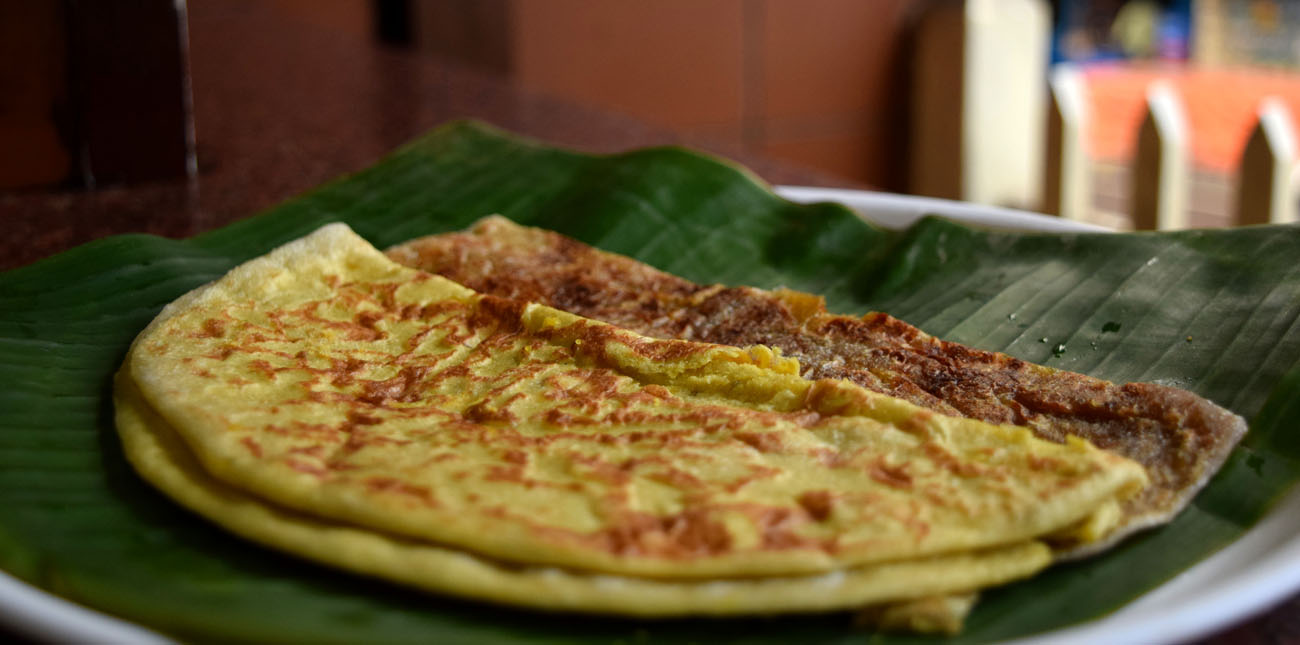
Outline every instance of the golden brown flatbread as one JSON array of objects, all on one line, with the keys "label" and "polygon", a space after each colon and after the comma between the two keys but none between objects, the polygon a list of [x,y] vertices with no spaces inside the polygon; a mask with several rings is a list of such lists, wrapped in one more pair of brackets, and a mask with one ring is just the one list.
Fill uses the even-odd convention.
[{"label": "golden brown flatbread", "polygon": [[538,609],[646,617],[694,615],[711,616],[764,613],[799,613],[871,607],[864,619],[871,625],[894,630],[955,632],[973,600],[973,594],[959,594],[953,607],[947,599],[926,595],[989,587],[1032,575],[1051,562],[1050,550],[1041,542],[1032,541],[981,551],[860,567],[809,576],[688,580],[647,579],[496,561],[470,552],[326,520],[267,502],[211,477],[167,423],[146,403],[125,371],[118,375],[115,396],[117,423],[128,458],[144,478],[180,503],[237,535],[323,564],[433,592]]},{"label": "golden brown flatbread", "polygon": [[[1063,534],[1103,534],[1117,504],[1146,483],[1142,467],[1076,439],[1054,445],[1024,430],[942,415],[842,382],[800,378],[797,363],[766,347],[738,348],[648,337],[550,308],[482,295],[444,279],[394,264],[340,224],[331,226],[246,264],[167,307],[133,344],[118,385],[118,421],[128,455],[143,475],[177,500],[243,535],[316,559],[434,589],[538,606],[645,614],[782,612],[776,590],[748,596],[747,587],[790,590],[847,578],[850,592],[818,594],[819,600],[787,599],[790,612],[949,594],[1022,575],[1046,563],[1040,540]],[[529,600],[497,590],[509,576],[453,582],[428,571],[447,554],[492,570],[557,571],[560,579],[581,579],[567,600]],[[590,590],[609,577],[645,590],[609,602]],[[715,583],[734,591],[708,609],[691,608]],[[902,591],[901,572],[935,580]],[[642,596],[646,609],[626,609]],[[310,546],[318,536],[332,548]]]},{"label": "golden brown flatbread", "polygon": [[523,301],[541,303],[659,338],[679,338],[737,346],[768,345],[799,361],[809,379],[841,378],[935,411],[995,423],[1028,426],[1037,436],[1059,443],[1072,434],[1144,464],[1153,484],[1125,504],[1118,526],[1106,539],[1061,549],[1075,555],[1097,551],[1141,528],[1167,521],[1185,505],[1220,466],[1247,428],[1243,419],[1202,398],[1180,389],[1145,383],[1116,384],[937,339],[885,313],[872,313],[860,318],[830,314],[819,297],[783,289],[770,292],[753,288],[698,285],[625,257],[603,252],[550,231],[520,226],[495,215],[482,220],[468,231],[420,238],[388,250],[389,257],[408,266],[443,275],[480,292]]}]

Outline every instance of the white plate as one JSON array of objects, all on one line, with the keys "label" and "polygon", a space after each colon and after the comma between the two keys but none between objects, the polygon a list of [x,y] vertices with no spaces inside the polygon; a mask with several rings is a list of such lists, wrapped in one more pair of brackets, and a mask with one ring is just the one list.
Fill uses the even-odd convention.
[{"label": "white plate", "polygon": [[[1017,641],[1015,645],[1119,643],[1171,643],[1201,636],[1245,619],[1300,590],[1300,490],[1293,490],[1253,529],[1223,550],[1106,618]],[[775,189],[779,195],[798,202],[833,201],[843,203],[870,220],[890,228],[903,228],[925,215],[934,214],[981,227],[1007,230],[1105,232],[1103,227],[1024,212],[942,200],[849,190],[780,186]],[[0,623],[27,635],[58,642],[169,643],[166,638],[124,621],[85,608],[30,586],[0,571]]]},{"label": "white plate", "polygon": [[1052,232],[1105,232],[1111,230],[1097,225],[1017,210],[940,199],[854,190],[817,188],[793,186],[778,186],[773,189],[778,195],[795,202],[835,201],[846,205],[870,221],[886,228],[905,228],[927,214],[939,214],[949,219],[976,226],[1002,230],[1026,230]]}]

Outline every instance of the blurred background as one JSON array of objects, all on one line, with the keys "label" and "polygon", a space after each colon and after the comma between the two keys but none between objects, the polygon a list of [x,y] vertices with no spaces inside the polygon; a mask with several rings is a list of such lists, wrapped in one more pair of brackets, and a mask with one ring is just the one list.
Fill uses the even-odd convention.
[{"label": "blurred background", "polygon": [[[300,137],[347,138],[346,129],[299,130],[288,140],[241,126],[277,119],[311,122],[313,111],[330,110],[369,133],[348,146],[365,160],[437,123],[421,123],[419,105],[440,100],[447,115],[449,98],[420,91],[419,69],[370,57],[364,70],[344,69],[312,52],[370,46],[496,79],[530,94],[622,117],[688,145],[806,168],[826,183],[1032,209],[1122,228],[1145,227],[1139,208],[1175,208],[1186,215],[1158,226],[1229,226],[1243,221],[1248,142],[1256,137],[1258,192],[1273,190],[1286,205],[1275,218],[1293,217],[1291,115],[1300,110],[1300,3],[1271,0],[872,0],[544,0],[266,0],[257,3],[214,0],[0,0],[0,194],[65,193],[182,180],[220,171],[257,146],[295,146]],[[321,93],[338,74],[365,75],[381,88],[350,104],[342,86],[322,105]],[[282,56],[304,61],[295,70],[255,86],[242,77],[270,73]],[[323,181],[303,151],[304,181]],[[466,99],[462,116],[495,116]],[[559,143],[583,145],[582,135],[558,133]],[[232,137],[251,140],[243,149],[224,142]]]}]

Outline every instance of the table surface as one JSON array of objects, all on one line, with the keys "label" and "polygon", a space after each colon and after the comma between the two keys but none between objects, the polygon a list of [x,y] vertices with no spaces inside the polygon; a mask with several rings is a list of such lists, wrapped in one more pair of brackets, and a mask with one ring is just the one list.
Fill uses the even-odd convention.
[{"label": "table surface", "polygon": [[[183,238],[254,214],[341,174],[364,168],[403,142],[452,118],[473,117],[555,144],[596,152],[613,152],[650,145],[685,144],[736,159],[771,183],[864,188],[834,177],[708,141],[688,138],[634,119],[536,94],[496,76],[425,55],[386,47],[281,14],[266,3],[230,0],[189,3],[191,69],[199,171],[196,180],[104,188],[91,192],[32,191],[0,195],[0,210],[7,235],[0,236],[0,270],[21,266],[88,241],[113,234],[140,232]],[[1299,594],[1270,611],[1202,641],[1215,644],[1300,643],[1300,598]]]}]

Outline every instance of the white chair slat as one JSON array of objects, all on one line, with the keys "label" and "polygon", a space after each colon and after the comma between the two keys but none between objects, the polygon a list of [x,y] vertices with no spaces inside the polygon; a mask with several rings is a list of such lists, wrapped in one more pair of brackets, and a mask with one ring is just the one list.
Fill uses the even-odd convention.
[{"label": "white chair slat", "polygon": [[1190,147],[1190,135],[1181,101],[1172,86],[1165,82],[1157,81],[1148,88],[1145,113],[1138,135],[1137,151],[1132,178],[1132,202],[1130,211],[1136,230],[1174,230],[1187,228],[1188,154]]},{"label": "white chair slat", "polygon": [[1090,206],[1091,192],[1089,165],[1086,147],[1089,114],[1085,80],[1076,66],[1061,63],[1052,69],[1049,79],[1049,96],[1044,165],[1043,212],[1073,220],[1086,220]]},{"label": "white chair slat", "polygon": [[1300,215],[1297,211],[1296,192],[1292,178],[1296,159],[1296,139],[1290,114],[1284,103],[1274,97],[1262,101],[1257,122],[1244,149],[1239,169],[1237,200],[1236,225],[1300,222]]}]

